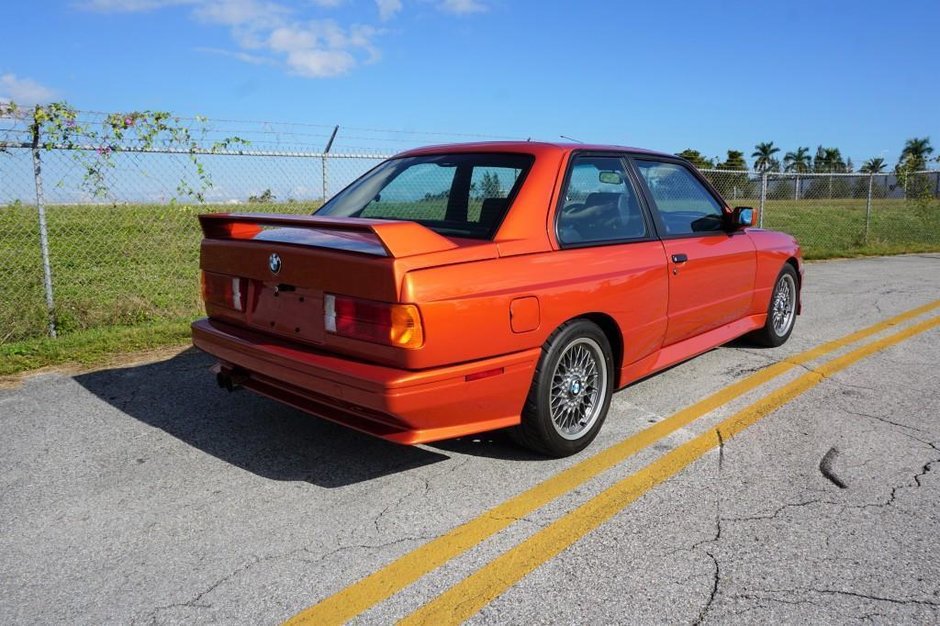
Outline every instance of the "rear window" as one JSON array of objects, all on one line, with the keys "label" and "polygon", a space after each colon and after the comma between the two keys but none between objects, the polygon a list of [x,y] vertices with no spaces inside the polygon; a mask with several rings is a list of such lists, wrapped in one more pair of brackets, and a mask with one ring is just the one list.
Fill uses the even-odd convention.
[{"label": "rear window", "polygon": [[473,154],[430,155],[392,159],[378,166],[335,196],[315,213],[320,216],[353,217],[415,221],[443,235],[483,239],[492,238],[535,159],[532,155],[516,154]]}]

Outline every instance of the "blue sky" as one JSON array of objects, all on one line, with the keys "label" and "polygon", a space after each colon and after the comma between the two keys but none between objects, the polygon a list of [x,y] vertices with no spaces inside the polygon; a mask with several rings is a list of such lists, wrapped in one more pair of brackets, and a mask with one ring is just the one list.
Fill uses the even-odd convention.
[{"label": "blue sky", "polygon": [[856,162],[879,155],[894,163],[906,138],[929,135],[940,153],[940,81],[937,72],[940,1],[895,2],[677,2],[477,0],[84,0],[62,1],[9,2],[4,8],[4,51],[0,59],[0,97],[23,102],[62,99],[81,109],[108,111],[155,109],[227,119],[266,120],[553,139],[563,134],[586,141],[640,146],[674,152],[691,146],[712,157],[731,147],[751,152],[756,142],[772,140],[785,151],[801,146],[835,145]]}]

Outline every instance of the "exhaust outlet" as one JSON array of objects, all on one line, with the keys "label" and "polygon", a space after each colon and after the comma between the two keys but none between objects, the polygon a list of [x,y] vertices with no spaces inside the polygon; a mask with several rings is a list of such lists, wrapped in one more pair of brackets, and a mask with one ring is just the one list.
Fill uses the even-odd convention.
[{"label": "exhaust outlet", "polygon": [[228,370],[220,370],[216,376],[216,380],[219,387],[225,389],[230,392],[240,389],[242,384],[247,378],[247,376],[236,371]]}]

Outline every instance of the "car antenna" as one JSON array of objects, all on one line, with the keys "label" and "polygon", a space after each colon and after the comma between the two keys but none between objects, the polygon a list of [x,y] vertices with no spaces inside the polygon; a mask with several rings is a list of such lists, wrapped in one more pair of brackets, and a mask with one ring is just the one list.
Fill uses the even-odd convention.
[{"label": "car antenna", "polygon": [[576,142],[576,143],[583,144],[584,142],[580,140],[567,136],[563,135],[559,135],[561,139],[565,139]]}]

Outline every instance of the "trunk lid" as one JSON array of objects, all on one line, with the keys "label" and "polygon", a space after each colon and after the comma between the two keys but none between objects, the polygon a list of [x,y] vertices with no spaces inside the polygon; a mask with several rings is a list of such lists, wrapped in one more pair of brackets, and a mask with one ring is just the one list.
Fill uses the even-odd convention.
[{"label": "trunk lid", "polygon": [[208,214],[199,217],[203,233],[200,264],[206,279],[236,286],[227,293],[237,292],[242,300],[240,307],[204,295],[208,316],[283,338],[319,345],[368,358],[381,357],[382,350],[356,348],[350,341],[327,333],[324,327],[324,294],[334,294],[391,303],[398,303],[403,273],[419,268],[497,256],[493,242],[462,242],[449,239],[415,222],[259,214]]}]

